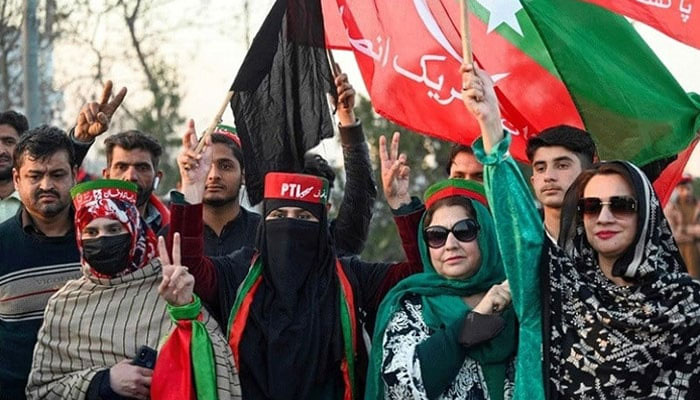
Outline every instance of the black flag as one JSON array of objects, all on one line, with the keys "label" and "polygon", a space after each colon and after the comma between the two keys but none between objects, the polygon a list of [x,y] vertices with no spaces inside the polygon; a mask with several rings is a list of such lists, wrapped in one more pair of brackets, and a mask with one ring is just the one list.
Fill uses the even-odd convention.
[{"label": "black flag", "polygon": [[244,157],[246,185],[251,203],[256,204],[262,199],[264,176],[269,171],[300,172],[303,166],[305,152],[319,143],[321,139],[333,136],[333,128],[328,106],[327,93],[337,96],[325,47],[325,38],[320,0],[277,0],[255,37],[231,88],[234,92],[231,105],[235,117],[236,127],[242,143]]}]

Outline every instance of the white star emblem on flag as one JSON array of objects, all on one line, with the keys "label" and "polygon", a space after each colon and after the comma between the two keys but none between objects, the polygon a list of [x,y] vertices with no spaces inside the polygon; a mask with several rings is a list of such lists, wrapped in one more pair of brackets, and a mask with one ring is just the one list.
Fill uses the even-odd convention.
[{"label": "white star emblem on flag", "polygon": [[489,18],[487,32],[488,34],[504,23],[511,27],[516,32],[520,35],[523,36],[522,30],[516,16],[517,12],[521,10],[522,6],[519,0],[478,0],[489,12]]}]

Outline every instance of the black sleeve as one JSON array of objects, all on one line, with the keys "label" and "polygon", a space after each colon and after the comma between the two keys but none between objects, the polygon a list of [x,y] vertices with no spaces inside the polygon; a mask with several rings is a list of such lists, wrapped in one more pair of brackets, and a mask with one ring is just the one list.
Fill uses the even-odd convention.
[{"label": "black sleeve", "polygon": [[86,394],[86,400],[127,400],[127,398],[120,395],[113,391],[110,384],[110,377],[109,368],[104,370],[100,371],[95,375],[91,381]]},{"label": "black sleeve", "polygon": [[218,321],[223,330],[226,331],[231,310],[235,301],[238,289],[247,275],[255,250],[251,248],[244,247],[226,256],[220,257],[212,257],[211,260],[216,270],[219,299],[219,308],[214,315],[219,315]]},{"label": "black sleeve", "polygon": [[673,155],[673,156],[654,161],[639,167],[645,174],[649,180],[652,184],[661,174],[667,166],[677,159],[677,155]]},{"label": "black sleeve", "polygon": [[350,280],[354,287],[355,291],[360,298],[362,307],[369,312],[373,314],[372,309],[380,303],[382,299],[377,300],[378,297],[384,298],[380,292],[384,292],[384,281],[388,278],[393,267],[398,264],[384,263],[375,263],[365,262],[361,260],[356,256],[351,257],[342,257],[341,261],[346,270],[354,277],[354,281]]},{"label": "black sleeve", "polygon": [[485,315],[472,311],[467,314],[461,327],[458,342],[466,348],[474,346],[487,341],[495,337],[502,331],[505,326],[505,321],[500,315]]},{"label": "black sleeve", "polygon": [[334,238],[336,251],[339,256],[349,256],[361,254],[367,239],[372,212],[377,193],[376,186],[373,178],[368,146],[360,123],[357,124],[340,128],[340,134],[343,151],[346,180],[343,200],[340,206],[337,218],[331,225],[331,232]]},{"label": "black sleeve", "polygon": [[74,135],[74,128],[70,128],[69,137],[73,145],[74,151],[74,161],[76,166],[80,167],[86,156],[90,148],[94,142],[94,140],[90,142],[82,142],[76,139]]}]

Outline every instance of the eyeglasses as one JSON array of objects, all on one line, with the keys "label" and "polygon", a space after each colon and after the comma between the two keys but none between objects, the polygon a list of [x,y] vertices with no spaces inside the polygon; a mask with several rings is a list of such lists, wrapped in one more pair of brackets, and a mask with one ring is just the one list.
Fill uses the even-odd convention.
[{"label": "eyeglasses", "polygon": [[456,239],[462,242],[470,242],[476,239],[479,231],[480,227],[476,220],[470,218],[468,219],[461,220],[454,224],[450,230],[442,226],[431,226],[423,230],[424,239],[428,246],[432,248],[439,248],[445,245],[450,232],[452,232]]},{"label": "eyeglasses", "polygon": [[614,214],[634,214],[637,210],[637,202],[634,198],[627,196],[611,196],[608,201],[603,201],[599,198],[594,197],[580,198],[578,205],[578,211],[582,214],[592,216],[598,215],[602,211],[602,206],[607,205],[609,206],[609,210]]}]

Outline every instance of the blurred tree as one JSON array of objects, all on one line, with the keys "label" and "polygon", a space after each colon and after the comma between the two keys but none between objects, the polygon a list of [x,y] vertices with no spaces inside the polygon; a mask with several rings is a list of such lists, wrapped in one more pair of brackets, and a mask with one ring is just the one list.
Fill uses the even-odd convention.
[{"label": "blurred tree", "polygon": [[[22,65],[21,35],[23,18],[21,0],[0,0],[0,110],[14,109],[26,113],[22,94],[24,81],[24,77]],[[60,28],[67,15],[65,11],[57,12],[55,0],[48,0],[41,3],[37,11],[37,17],[39,24],[39,46],[38,57],[39,69],[38,82],[40,95],[39,102],[39,113],[41,122],[52,123],[57,119],[63,105],[61,92],[53,86],[53,51],[54,43],[61,32]]]},{"label": "blurred tree", "polygon": [[[136,128],[156,137],[165,150],[165,157],[160,167],[164,172],[163,182],[159,189],[164,193],[176,186],[179,176],[175,163],[170,162],[168,154],[174,153],[172,149],[179,145],[180,137],[176,133],[176,127],[180,126],[185,120],[179,110],[181,99],[178,76],[176,68],[168,64],[157,52],[158,40],[153,40],[154,34],[146,29],[150,25],[145,22],[154,17],[151,2],[139,0],[119,0],[116,4],[122,8],[122,15],[127,28],[133,52],[136,56],[141,74],[146,78],[147,90],[152,97],[150,103],[128,113]],[[144,50],[149,47],[149,51]]]},{"label": "blurred tree", "polygon": [[[187,20],[193,16],[184,14],[164,20],[163,16],[176,1],[172,0],[108,0],[97,2],[78,0],[81,4],[62,28],[61,40],[64,48],[73,47],[77,56],[62,75],[71,76],[61,88],[77,94],[71,99],[76,107],[91,101],[98,101],[103,83],[113,78],[116,91],[123,85],[129,87],[127,98],[115,115],[112,125],[105,136],[127,129],[138,129],[155,137],[164,148],[164,155],[159,167],[165,172],[158,191],[162,194],[174,187],[179,177],[176,166],[173,161],[180,139],[177,131],[185,120],[180,111],[182,96],[176,60],[169,59],[168,51],[163,45],[172,35],[192,26]],[[63,0],[51,0],[60,2],[60,8],[74,3]],[[103,146],[97,145],[98,151],[103,152]]]}]

